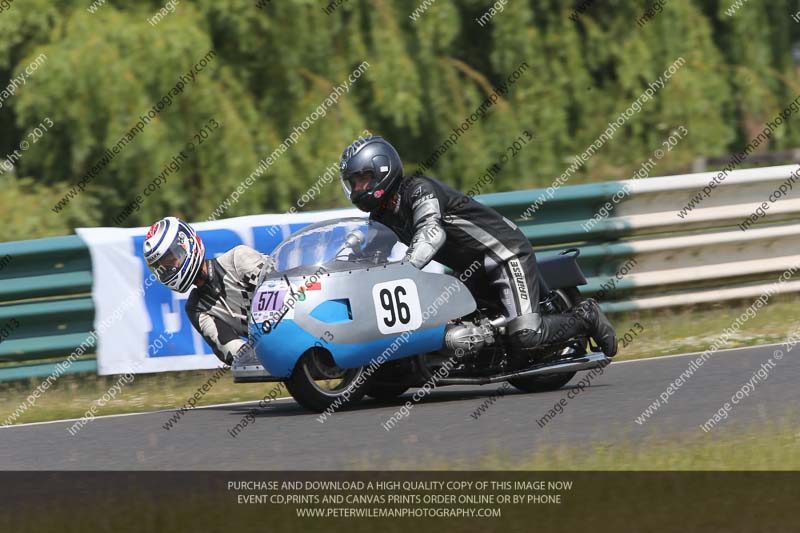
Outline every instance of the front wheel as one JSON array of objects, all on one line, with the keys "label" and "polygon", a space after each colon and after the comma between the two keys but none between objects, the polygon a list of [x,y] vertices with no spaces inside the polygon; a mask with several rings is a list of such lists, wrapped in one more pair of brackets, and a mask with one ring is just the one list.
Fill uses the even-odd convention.
[{"label": "front wheel", "polygon": [[302,356],[298,362],[292,374],[286,382],[287,389],[295,400],[304,408],[317,412],[323,412],[331,409],[335,410],[361,399],[365,393],[365,379],[363,367],[344,369],[337,366],[332,357],[326,350],[312,349]]}]

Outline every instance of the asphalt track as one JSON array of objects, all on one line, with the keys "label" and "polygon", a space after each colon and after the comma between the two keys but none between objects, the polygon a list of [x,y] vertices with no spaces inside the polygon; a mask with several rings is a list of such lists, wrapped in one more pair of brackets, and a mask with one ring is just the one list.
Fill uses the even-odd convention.
[{"label": "asphalt track", "polygon": [[[542,428],[535,422],[570,392],[580,375],[560,391],[536,394],[509,393],[495,401],[476,420],[470,415],[500,387],[443,387],[415,405],[408,416],[388,432],[381,426],[413,393],[407,393],[393,405],[367,400],[320,423],[317,415],[303,410],[291,399],[279,400],[258,411],[253,422],[234,438],[228,433],[255,404],[240,404],[200,408],[187,413],[169,432],[162,427],[173,413],[167,411],[97,418],[72,437],[67,430],[74,422],[38,423],[0,429],[0,470],[231,470],[402,469],[435,468],[436,459],[457,460],[467,468],[478,468],[485,454],[523,458],[542,443],[579,445],[590,442],[634,442],[652,435],[662,439],[685,435],[705,435],[699,426],[723,406],[782,345],[773,345],[717,352],[643,425],[633,421],[686,369],[694,356],[674,356],[612,364],[576,397],[568,399],[562,413]],[[800,365],[796,351],[787,353],[769,373],[709,436],[744,425],[782,419],[795,411],[800,398]]]}]

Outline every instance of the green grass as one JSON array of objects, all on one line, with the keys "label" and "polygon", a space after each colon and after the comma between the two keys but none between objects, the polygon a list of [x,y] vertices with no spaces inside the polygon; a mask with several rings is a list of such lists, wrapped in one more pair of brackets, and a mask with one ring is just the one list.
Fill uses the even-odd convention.
[{"label": "green grass", "polygon": [[[615,360],[626,360],[702,351],[710,347],[724,329],[729,327],[753,303],[754,299],[734,301],[694,308],[651,310],[616,315],[612,315],[611,319],[620,337],[633,328],[641,333],[624,347],[621,340],[619,353]],[[773,296],[768,305],[760,310],[755,317],[747,320],[736,334],[721,349],[726,349],[782,342],[794,331],[800,328],[800,295]],[[641,328],[633,326],[637,321]]]},{"label": "green grass", "polygon": [[[206,383],[214,371],[186,371],[136,375],[135,380],[128,384],[122,383],[122,390],[109,402],[96,411],[96,416],[154,410],[176,408],[181,406]],[[66,375],[58,379],[15,423],[20,423],[83,417],[88,409],[118,382],[120,376]],[[260,400],[278,385],[273,383],[234,384],[229,372],[220,378],[198,402],[197,406],[240,401]],[[23,402],[42,379],[35,379],[0,383],[0,425]],[[281,396],[285,396],[285,389],[281,389]]]},{"label": "green grass", "polygon": [[[625,348],[620,342],[620,352],[616,360],[636,359],[704,350],[711,345],[723,329],[727,327],[752,304],[753,299],[679,310],[654,310],[612,316],[612,321],[621,337],[637,323],[641,323],[640,334]],[[206,381],[213,371],[181,372],[138,375],[133,383],[125,386],[116,398],[100,409],[96,414],[104,415],[181,407]],[[95,401],[117,382],[117,376],[70,375],[62,377],[29,409],[15,422],[19,423],[82,417]],[[769,305],[746,323],[724,348],[731,348],[785,341],[789,333],[800,328],[800,295],[774,296]],[[227,375],[222,377],[197,405],[254,400],[259,400],[275,386],[271,384],[233,384],[231,376]],[[37,378],[32,380],[0,383],[0,424],[5,420],[42,380]]]}]

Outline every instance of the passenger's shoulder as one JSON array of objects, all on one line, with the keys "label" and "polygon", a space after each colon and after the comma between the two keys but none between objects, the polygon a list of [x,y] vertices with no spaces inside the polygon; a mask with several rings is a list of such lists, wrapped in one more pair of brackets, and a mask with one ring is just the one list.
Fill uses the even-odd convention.
[{"label": "passenger's shoulder", "polygon": [[245,273],[249,273],[253,271],[260,271],[263,267],[268,265],[274,267],[274,262],[269,255],[263,254],[256,250],[246,245],[239,245],[231,250],[233,263],[240,274]]}]

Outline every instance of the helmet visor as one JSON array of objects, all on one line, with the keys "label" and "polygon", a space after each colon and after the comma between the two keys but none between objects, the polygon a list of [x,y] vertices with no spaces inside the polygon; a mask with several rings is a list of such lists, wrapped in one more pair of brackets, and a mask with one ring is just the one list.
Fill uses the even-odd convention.
[{"label": "helmet visor", "polygon": [[175,241],[170,247],[168,251],[161,256],[157,261],[150,265],[150,269],[155,273],[160,282],[166,282],[175,277],[184,265],[188,255],[188,245],[184,243],[183,245]]},{"label": "helmet visor", "polygon": [[358,173],[352,173],[342,180],[343,185],[346,193],[349,199],[356,194],[364,192],[370,192],[378,185],[378,181],[371,170]]}]

